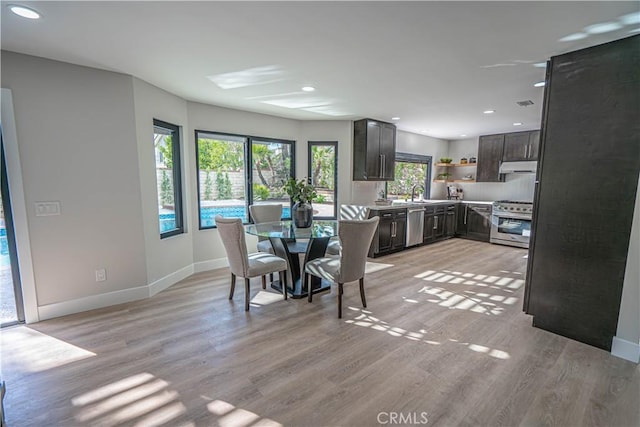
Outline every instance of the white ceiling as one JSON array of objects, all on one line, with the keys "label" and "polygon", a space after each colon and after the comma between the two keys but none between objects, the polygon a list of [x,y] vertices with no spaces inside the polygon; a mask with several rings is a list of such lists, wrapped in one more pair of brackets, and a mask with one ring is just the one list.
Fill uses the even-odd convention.
[{"label": "white ceiling", "polygon": [[[543,90],[532,85],[544,79],[544,69],[533,66],[558,54],[637,34],[640,26],[639,2],[239,2],[34,2],[10,1],[32,7],[43,15],[39,21],[26,20],[11,13],[2,0],[1,19],[1,43],[2,49],[130,74],[188,100],[297,119],[314,120],[356,119],[366,117],[389,121],[397,115],[399,129],[446,139],[462,139],[482,134],[539,128]],[[591,25],[616,22],[620,29],[593,35],[599,29]],[[572,41],[560,41],[565,37],[580,33],[584,38]],[[534,106],[519,107],[516,101],[533,100]],[[315,93],[301,92],[304,85],[315,86]],[[497,111],[492,115],[482,114],[488,108]],[[524,126],[514,127],[513,122],[522,122]]]}]

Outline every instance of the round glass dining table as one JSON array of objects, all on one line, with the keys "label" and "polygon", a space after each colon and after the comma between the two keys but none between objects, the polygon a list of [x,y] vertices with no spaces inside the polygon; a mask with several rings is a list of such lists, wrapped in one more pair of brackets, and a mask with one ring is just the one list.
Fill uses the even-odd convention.
[{"label": "round glass dining table", "polygon": [[[269,239],[276,255],[281,257],[288,261],[287,282],[287,289],[292,298],[305,298],[310,290],[313,294],[330,289],[331,283],[311,275],[309,283],[304,283],[300,262],[300,254],[304,254],[303,268],[307,261],[324,256],[330,238],[338,235],[338,220],[314,220],[309,228],[297,228],[291,220],[280,221],[246,225],[245,230],[247,234],[253,235]],[[282,284],[278,281],[273,281],[270,287],[282,293]]]}]

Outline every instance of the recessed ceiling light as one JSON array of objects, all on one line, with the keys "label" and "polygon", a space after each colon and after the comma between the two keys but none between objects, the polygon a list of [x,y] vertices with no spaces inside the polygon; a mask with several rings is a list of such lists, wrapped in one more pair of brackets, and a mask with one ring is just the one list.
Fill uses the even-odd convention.
[{"label": "recessed ceiling light", "polygon": [[485,114],[491,114],[495,113],[495,110],[486,110],[482,112]]},{"label": "recessed ceiling light", "polygon": [[544,82],[546,81],[541,81],[536,83],[535,82],[534,87],[544,87],[546,83]]},{"label": "recessed ceiling light", "polygon": [[32,19],[39,19],[41,15],[36,11],[30,8],[18,5],[8,5],[9,9],[15,14],[25,18]]},{"label": "recessed ceiling light", "polygon": [[391,119],[395,121],[400,120],[400,117],[392,117]]},{"label": "recessed ceiling light", "polygon": [[535,62],[534,67],[539,68],[546,68],[546,62],[539,62],[541,63],[536,63]]},{"label": "recessed ceiling light", "polygon": [[461,134],[460,137],[465,137],[468,135],[464,134]]},{"label": "recessed ceiling light", "polygon": [[524,124],[521,122],[515,122],[514,121],[513,126],[520,126]]},{"label": "recessed ceiling light", "polygon": [[302,90],[306,92],[311,92],[315,91],[315,88],[311,86],[306,86],[302,87]]}]

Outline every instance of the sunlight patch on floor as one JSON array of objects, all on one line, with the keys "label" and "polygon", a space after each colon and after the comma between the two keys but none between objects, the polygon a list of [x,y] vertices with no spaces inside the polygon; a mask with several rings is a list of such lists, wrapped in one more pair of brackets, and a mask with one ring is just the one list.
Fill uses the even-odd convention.
[{"label": "sunlight patch on floor", "polygon": [[265,427],[283,427],[282,424],[267,418],[264,418],[252,412],[235,406],[227,402],[220,400],[213,400],[206,405],[209,412],[219,417],[216,424],[220,427],[254,427],[258,426]]},{"label": "sunlight patch on floor", "polygon": [[110,383],[72,398],[71,403],[79,409],[74,418],[84,425],[107,427],[111,427],[133,422],[133,426],[160,426],[170,422],[186,412],[186,406],[179,399],[179,392],[169,389],[169,383],[149,373],[140,373]]},{"label": "sunlight patch on floor", "polygon": [[[501,289],[505,288],[512,289],[518,289],[524,285],[524,280],[519,278],[492,276],[487,275],[445,270],[440,271],[428,270],[418,274],[412,277],[437,283],[442,283],[461,284],[470,286],[485,287],[496,289]],[[518,272],[500,271],[507,274],[520,275],[524,274]]]},{"label": "sunlight patch on floor", "polygon": [[512,305],[519,300],[514,297],[507,297],[500,295],[493,295],[485,292],[465,291],[459,294],[443,288],[430,286],[425,286],[417,292],[431,296],[425,301],[452,309],[466,310],[482,314],[491,315],[500,315],[506,310],[497,304]]},{"label": "sunlight patch on floor", "polygon": [[25,326],[18,326],[0,330],[0,340],[2,348],[12,348],[11,352],[2,352],[2,368],[26,373],[33,372],[39,372],[61,366],[90,357],[96,356],[96,354]]},{"label": "sunlight patch on floor", "polygon": [[260,290],[250,301],[250,305],[254,307],[264,306],[280,301],[284,301],[283,294],[273,292],[269,292],[264,290]]},{"label": "sunlight patch on floor", "polygon": [[[416,332],[408,331],[402,328],[389,325],[389,323],[372,316],[370,311],[366,311],[358,308],[349,306],[348,309],[360,313],[354,319],[345,320],[345,323],[367,328],[388,334],[393,337],[399,337],[418,342],[422,342],[431,345],[442,345],[442,342],[427,339],[428,332],[423,329]],[[455,339],[449,339],[443,343],[446,344],[451,343],[460,346],[477,353],[485,354],[492,358],[505,360],[510,358],[510,354],[502,350],[494,349],[477,344],[461,342]]]},{"label": "sunlight patch on floor", "polygon": [[375,262],[367,261],[366,263],[365,270],[365,274],[368,274],[383,270],[395,266],[392,264],[387,264]]}]

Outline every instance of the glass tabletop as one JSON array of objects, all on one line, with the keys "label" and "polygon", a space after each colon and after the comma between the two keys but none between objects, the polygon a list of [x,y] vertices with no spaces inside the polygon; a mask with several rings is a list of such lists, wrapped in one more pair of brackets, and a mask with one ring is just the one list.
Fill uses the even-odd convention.
[{"label": "glass tabletop", "polygon": [[293,221],[289,220],[284,221],[268,222],[257,224],[250,224],[245,226],[246,233],[253,235],[264,237],[290,238],[305,239],[338,236],[338,220],[313,220],[311,227],[305,228],[298,228],[294,226]]}]

